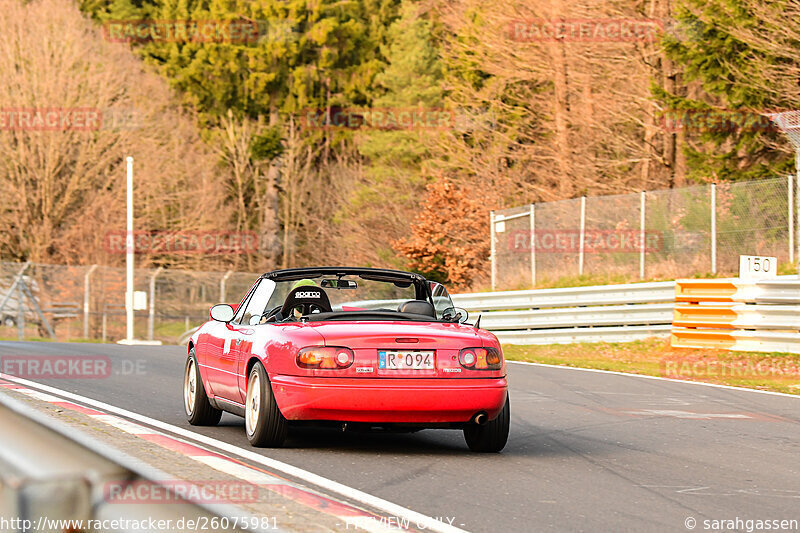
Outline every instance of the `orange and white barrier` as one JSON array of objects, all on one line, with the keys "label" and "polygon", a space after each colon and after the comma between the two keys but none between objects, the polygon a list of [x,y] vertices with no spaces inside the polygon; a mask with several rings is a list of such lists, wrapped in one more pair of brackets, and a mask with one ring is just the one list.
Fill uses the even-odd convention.
[{"label": "orange and white barrier", "polygon": [[800,353],[800,279],[788,277],[761,281],[742,280],[737,278],[727,279],[702,279],[680,280],[676,281],[674,315],[671,336],[671,345],[677,347],[716,348],[744,351]]}]

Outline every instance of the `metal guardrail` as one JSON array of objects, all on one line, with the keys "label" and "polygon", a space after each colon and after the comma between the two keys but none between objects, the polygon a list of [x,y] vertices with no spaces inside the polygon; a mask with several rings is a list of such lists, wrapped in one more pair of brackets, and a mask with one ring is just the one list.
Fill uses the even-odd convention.
[{"label": "metal guardrail", "polygon": [[463,294],[451,295],[455,304],[470,311],[490,311],[501,310],[603,305],[617,305],[647,303],[666,303],[675,301],[675,283],[671,281],[658,282],[547,289]]},{"label": "metal guardrail", "polygon": [[558,344],[580,342],[627,342],[655,336],[667,336],[671,329],[675,291],[675,282],[659,282],[550,289],[464,294],[452,295],[454,304],[469,311],[471,322],[481,315],[481,327],[494,332],[501,342],[512,344]]},{"label": "metal guardrail", "polygon": [[[3,429],[0,439],[0,516],[7,520],[3,530],[18,532],[36,531],[42,533],[76,529],[76,525],[65,526],[63,521],[114,521],[113,531],[141,531],[141,524],[151,520],[171,520],[174,525],[181,519],[216,524],[227,517],[226,525],[235,524],[234,519],[250,524],[250,514],[226,504],[204,504],[186,501],[174,489],[176,480],[53,419],[0,391],[0,425]],[[165,493],[170,493],[169,503],[118,503],[105,497],[106,483],[156,484]],[[219,528],[209,527],[208,531],[244,531],[239,528]]]},{"label": "metal guardrail", "polygon": [[719,348],[742,351],[778,352],[800,353],[800,281],[794,276],[788,276],[772,280],[748,281],[737,279],[702,280],[677,280],[676,285],[676,302],[670,343],[677,347]]}]

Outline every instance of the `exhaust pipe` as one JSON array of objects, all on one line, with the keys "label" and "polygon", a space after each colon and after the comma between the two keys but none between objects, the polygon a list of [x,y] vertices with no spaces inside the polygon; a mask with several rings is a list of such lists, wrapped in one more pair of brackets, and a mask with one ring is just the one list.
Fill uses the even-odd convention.
[{"label": "exhaust pipe", "polygon": [[477,424],[478,425],[485,425],[488,421],[488,417],[486,413],[481,412],[481,413],[476,414],[473,418],[473,423]]}]

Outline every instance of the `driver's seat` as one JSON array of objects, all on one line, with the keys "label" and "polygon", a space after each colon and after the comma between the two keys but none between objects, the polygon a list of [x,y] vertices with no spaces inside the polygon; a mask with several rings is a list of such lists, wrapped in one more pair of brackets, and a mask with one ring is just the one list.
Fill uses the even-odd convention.
[{"label": "driver's seat", "polygon": [[316,312],[324,313],[327,312],[333,312],[329,298],[324,290],[315,286],[300,286],[295,288],[288,294],[280,311],[281,318],[289,318],[296,309],[303,315],[307,315]]}]

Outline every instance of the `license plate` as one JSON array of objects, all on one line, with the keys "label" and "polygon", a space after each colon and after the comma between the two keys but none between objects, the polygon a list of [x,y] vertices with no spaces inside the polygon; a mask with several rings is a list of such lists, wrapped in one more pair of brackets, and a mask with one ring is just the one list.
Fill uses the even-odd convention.
[{"label": "license plate", "polygon": [[382,350],[378,352],[379,358],[379,369],[392,370],[430,370],[434,369],[434,351],[404,351]]}]

